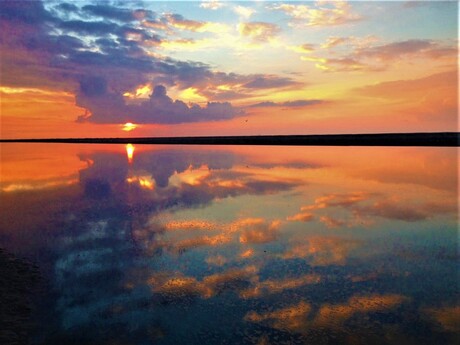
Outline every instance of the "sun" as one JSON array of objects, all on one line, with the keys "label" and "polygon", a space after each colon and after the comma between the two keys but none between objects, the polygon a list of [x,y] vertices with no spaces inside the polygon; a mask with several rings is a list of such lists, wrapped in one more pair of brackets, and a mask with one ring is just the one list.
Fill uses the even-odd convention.
[{"label": "sun", "polygon": [[122,130],[125,131],[131,131],[137,128],[138,126],[136,124],[129,122],[128,122],[124,124]]}]

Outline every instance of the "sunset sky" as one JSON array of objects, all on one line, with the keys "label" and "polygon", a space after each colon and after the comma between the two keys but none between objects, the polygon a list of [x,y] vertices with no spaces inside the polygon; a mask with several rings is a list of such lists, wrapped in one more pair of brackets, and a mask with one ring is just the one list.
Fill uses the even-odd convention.
[{"label": "sunset sky", "polygon": [[214,135],[300,134],[458,131],[457,111],[458,107],[458,5],[456,1],[377,2],[337,1],[300,2],[264,1],[241,2],[197,1],[175,2],[133,1],[120,2],[2,1],[0,5],[1,51],[0,97],[1,101],[1,138],[97,137]]}]

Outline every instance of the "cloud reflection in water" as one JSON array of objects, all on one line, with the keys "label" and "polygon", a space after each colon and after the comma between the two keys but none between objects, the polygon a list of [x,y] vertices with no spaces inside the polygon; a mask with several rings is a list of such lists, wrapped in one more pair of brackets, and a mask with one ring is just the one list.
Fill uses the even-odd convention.
[{"label": "cloud reflection in water", "polygon": [[[40,265],[52,288],[49,295],[45,294],[38,315],[48,323],[39,325],[36,337],[51,345],[75,340],[82,344],[116,340],[138,343],[149,340],[163,344],[181,343],[186,336],[189,343],[212,343],[216,338],[223,343],[294,342],[353,343],[358,339],[410,342],[452,342],[458,332],[449,315],[458,310],[456,272],[456,190],[432,181],[440,179],[436,158],[445,163],[444,167],[455,166],[450,149],[420,149],[414,157],[413,149],[375,148],[371,151],[347,148],[274,148],[269,157],[263,148],[228,147],[228,148],[135,147],[135,157],[128,159],[124,147],[81,148],[71,171],[46,172],[46,178],[57,182],[63,176],[77,176],[77,183],[43,186],[39,170],[27,182],[40,188],[10,191],[7,187],[25,180],[2,179],[2,218],[1,245],[32,258]],[[400,180],[374,177],[382,162],[373,159],[377,152],[381,156],[392,156],[398,171],[402,175],[400,160],[430,157],[433,161],[423,170],[406,166],[408,176],[419,176],[408,183],[403,175]],[[420,336],[409,330],[422,327],[426,330]],[[453,168],[442,174],[456,173]]]}]

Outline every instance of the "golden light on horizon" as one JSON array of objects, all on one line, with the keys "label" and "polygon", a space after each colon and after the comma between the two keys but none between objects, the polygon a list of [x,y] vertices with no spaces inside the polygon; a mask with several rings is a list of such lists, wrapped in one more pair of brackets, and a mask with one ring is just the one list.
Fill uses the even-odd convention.
[{"label": "golden light on horizon", "polygon": [[122,130],[125,131],[131,131],[137,128],[138,126],[139,125],[129,122],[128,122],[124,124]]},{"label": "golden light on horizon", "polygon": [[126,147],[126,151],[128,159],[128,162],[131,163],[132,163],[133,159],[133,156],[135,148],[132,144],[127,144]]}]

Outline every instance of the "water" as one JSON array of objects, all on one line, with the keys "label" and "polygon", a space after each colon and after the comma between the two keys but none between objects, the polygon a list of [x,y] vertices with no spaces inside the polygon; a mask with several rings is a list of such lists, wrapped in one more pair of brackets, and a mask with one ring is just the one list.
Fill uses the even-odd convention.
[{"label": "water", "polygon": [[[0,246],[10,258],[26,264],[39,278],[21,290],[18,297],[30,302],[25,314],[29,323],[20,325],[33,344],[452,344],[459,340],[458,202],[457,153],[455,148],[301,147],[242,147],[152,146],[45,144],[2,144]],[[11,274],[4,270],[1,277],[6,281]]]}]

